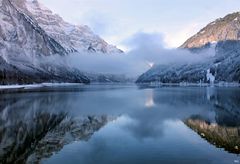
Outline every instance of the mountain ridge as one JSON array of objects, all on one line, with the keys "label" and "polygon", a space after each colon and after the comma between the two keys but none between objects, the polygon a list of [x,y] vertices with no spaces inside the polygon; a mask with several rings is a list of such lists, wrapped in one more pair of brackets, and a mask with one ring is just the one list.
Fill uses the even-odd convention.
[{"label": "mountain ridge", "polygon": [[240,83],[240,18],[240,14],[238,11],[237,13],[229,14],[223,18],[217,19],[216,21],[212,22],[205,27],[196,34],[189,38],[180,48],[184,50],[189,51],[194,55],[202,55],[207,52],[211,52],[211,56],[204,61],[200,61],[193,63],[180,63],[165,65],[157,65],[152,68],[140,76],[136,82],[139,83],[147,83],[151,82],[166,83],[209,83],[213,84],[216,83],[229,82]]},{"label": "mountain ridge", "polygon": [[215,43],[220,41],[233,40],[240,40],[240,12],[236,12],[229,14],[222,18],[217,19],[214,21],[210,23],[203,28],[196,34],[191,37],[179,47],[182,48],[199,48],[207,44],[211,43]]},{"label": "mountain ridge", "polygon": [[105,41],[97,35],[93,33],[91,29],[87,26],[75,25],[69,23],[63,20],[64,19],[57,14],[54,14],[52,11],[36,0],[21,0],[21,2],[15,3],[18,8],[29,15],[36,20],[40,27],[44,29],[48,35],[60,43],[65,49],[68,53],[75,52],[79,52],[83,51],[90,52],[94,52],[110,54],[113,53],[122,53],[122,51],[115,46],[110,45]]}]

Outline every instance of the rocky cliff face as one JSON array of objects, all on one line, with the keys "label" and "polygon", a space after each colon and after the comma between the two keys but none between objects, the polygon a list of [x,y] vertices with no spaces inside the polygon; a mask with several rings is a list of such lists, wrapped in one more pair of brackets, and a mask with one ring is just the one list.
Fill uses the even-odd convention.
[{"label": "rocky cliff face", "polygon": [[198,48],[203,46],[209,43],[215,43],[220,41],[233,40],[240,40],[240,12],[235,12],[237,13],[230,14],[226,16],[223,18],[218,19],[212,22],[205,27],[201,30],[195,35],[186,41],[181,47],[182,48]]},{"label": "rocky cliff face", "polygon": [[[1,0],[0,3],[0,56],[1,63],[0,72],[0,78],[1,84],[22,83],[37,82],[53,80],[57,80],[57,77],[49,72],[45,71],[42,69],[37,68],[34,62],[40,56],[62,55],[66,55],[67,52],[65,50],[61,45],[52,38],[30,17],[16,8],[15,4],[11,0]],[[81,82],[85,82],[82,77],[74,80]],[[67,80],[64,78],[67,82],[72,80]]]},{"label": "rocky cliff face", "polygon": [[[0,60],[1,64],[0,69],[0,84],[30,83],[51,82],[65,82],[88,83],[90,82],[89,78],[85,75],[80,70],[72,68],[64,62],[64,59],[60,59],[59,56],[68,56],[69,53],[74,52],[79,52],[90,53],[92,52],[109,54],[112,53],[122,53],[122,51],[108,44],[102,39],[96,35],[86,26],[78,26],[72,25],[66,22],[59,16],[53,13],[48,9],[42,5],[36,0],[0,0]],[[53,61],[48,61],[49,59],[44,57],[52,57],[53,56],[57,58]]]},{"label": "rocky cliff face", "polygon": [[73,25],[63,20],[59,15],[55,14],[45,6],[41,4],[36,0],[22,0],[15,2],[17,0],[12,0],[17,8],[33,18],[44,31],[61,45],[68,52],[77,52],[75,51],[82,52],[82,51],[89,52],[94,52],[111,54],[112,53],[122,53],[122,51],[114,46],[110,45],[105,41],[91,31],[91,29],[87,26]]},{"label": "rocky cliff face", "polygon": [[16,8],[14,2],[9,0],[1,0],[0,12],[0,44],[1,56],[8,61],[9,58],[13,58],[13,60],[17,57],[22,56],[20,55],[30,56],[49,55],[58,54],[62,55],[67,54],[65,50],[57,41],[52,38],[39,26],[37,22],[36,22],[30,17]]}]

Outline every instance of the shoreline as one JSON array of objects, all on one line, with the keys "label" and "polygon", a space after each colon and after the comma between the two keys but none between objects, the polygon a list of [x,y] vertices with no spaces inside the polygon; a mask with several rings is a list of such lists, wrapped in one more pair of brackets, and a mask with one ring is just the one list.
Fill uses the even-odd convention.
[{"label": "shoreline", "polygon": [[137,83],[137,85],[141,86],[158,87],[167,86],[172,87],[170,86],[175,87],[240,87],[240,83],[238,83],[232,82],[234,83],[223,82],[211,84],[207,83],[162,83],[154,82],[150,82],[148,83]]},{"label": "shoreline", "polygon": [[21,92],[42,91],[53,90],[62,89],[74,86],[82,86],[86,84],[80,83],[41,83],[39,84],[25,84],[21,85],[19,84],[11,85],[0,85],[0,93],[4,93]]},{"label": "shoreline", "polygon": [[240,83],[215,83],[217,84],[199,83],[96,83],[86,84],[88,85],[81,83],[41,83],[39,84],[31,84],[17,85],[19,84],[11,85],[0,85],[0,93],[13,93],[32,92],[46,92],[75,91],[79,91],[80,87],[84,86],[105,85],[113,85],[111,86],[118,85],[124,85],[129,84],[141,87],[150,87],[154,88],[161,87],[227,87],[233,88],[236,87],[240,87]]}]

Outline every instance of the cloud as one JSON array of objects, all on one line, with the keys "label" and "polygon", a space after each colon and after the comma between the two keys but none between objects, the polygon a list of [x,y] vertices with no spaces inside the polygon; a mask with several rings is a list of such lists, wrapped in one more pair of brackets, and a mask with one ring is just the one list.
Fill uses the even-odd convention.
[{"label": "cloud", "polygon": [[137,77],[148,70],[153,64],[158,65],[184,64],[192,64],[208,59],[214,53],[210,51],[206,51],[203,53],[198,54],[194,54],[187,50],[181,49],[166,49],[163,39],[163,35],[158,33],[146,33],[140,32],[135,34],[131,37],[123,42],[131,50],[127,52],[120,54],[111,54],[91,53],[83,52],[73,53],[63,57],[58,55],[47,57],[41,58],[40,61],[42,64],[47,63],[58,63],[58,65],[66,65],[70,67],[76,68],[83,72],[92,73],[109,74],[120,75],[124,75],[128,77]]}]

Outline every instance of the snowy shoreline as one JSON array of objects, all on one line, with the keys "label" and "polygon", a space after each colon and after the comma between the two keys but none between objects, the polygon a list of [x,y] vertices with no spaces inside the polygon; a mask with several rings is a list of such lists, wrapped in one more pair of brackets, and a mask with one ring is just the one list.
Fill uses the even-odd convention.
[{"label": "snowy shoreline", "polygon": [[66,87],[75,86],[81,86],[85,84],[77,83],[42,83],[40,84],[34,84],[18,85],[19,84],[13,85],[0,85],[0,91],[13,91],[11,90],[19,91],[23,90],[25,91],[37,89],[48,88]]},{"label": "snowy shoreline", "polygon": [[208,84],[210,83],[189,83],[185,82],[179,83],[164,83],[154,82],[150,82],[148,83],[137,83],[137,85],[144,85],[152,87],[165,86],[170,86],[168,87],[172,86],[187,87],[192,87],[190,86],[199,87],[240,87],[240,83],[230,83],[226,82],[214,83]]},{"label": "snowy shoreline", "polygon": [[[42,83],[40,84],[33,84],[17,85],[19,84],[13,85],[0,85],[0,91],[1,93],[18,92],[26,92],[31,91],[29,92],[42,91],[60,91],[63,89],[65,90],[71,88],[71,87],[75,87],[76,90],[77,88],[78,87],[83,86],[86,84],[78,83]],[[155,87],[164,87],[162,86],[171,87],[240,87],[240,84],[238,83],[214,83],[216,84],[202,83],[163,83],[153,82],[151,83],[139,83],[135,84],[138,86]],[[93,84],[88,84],[91,85],[114,85],[114,83],[91,83]]]}]

